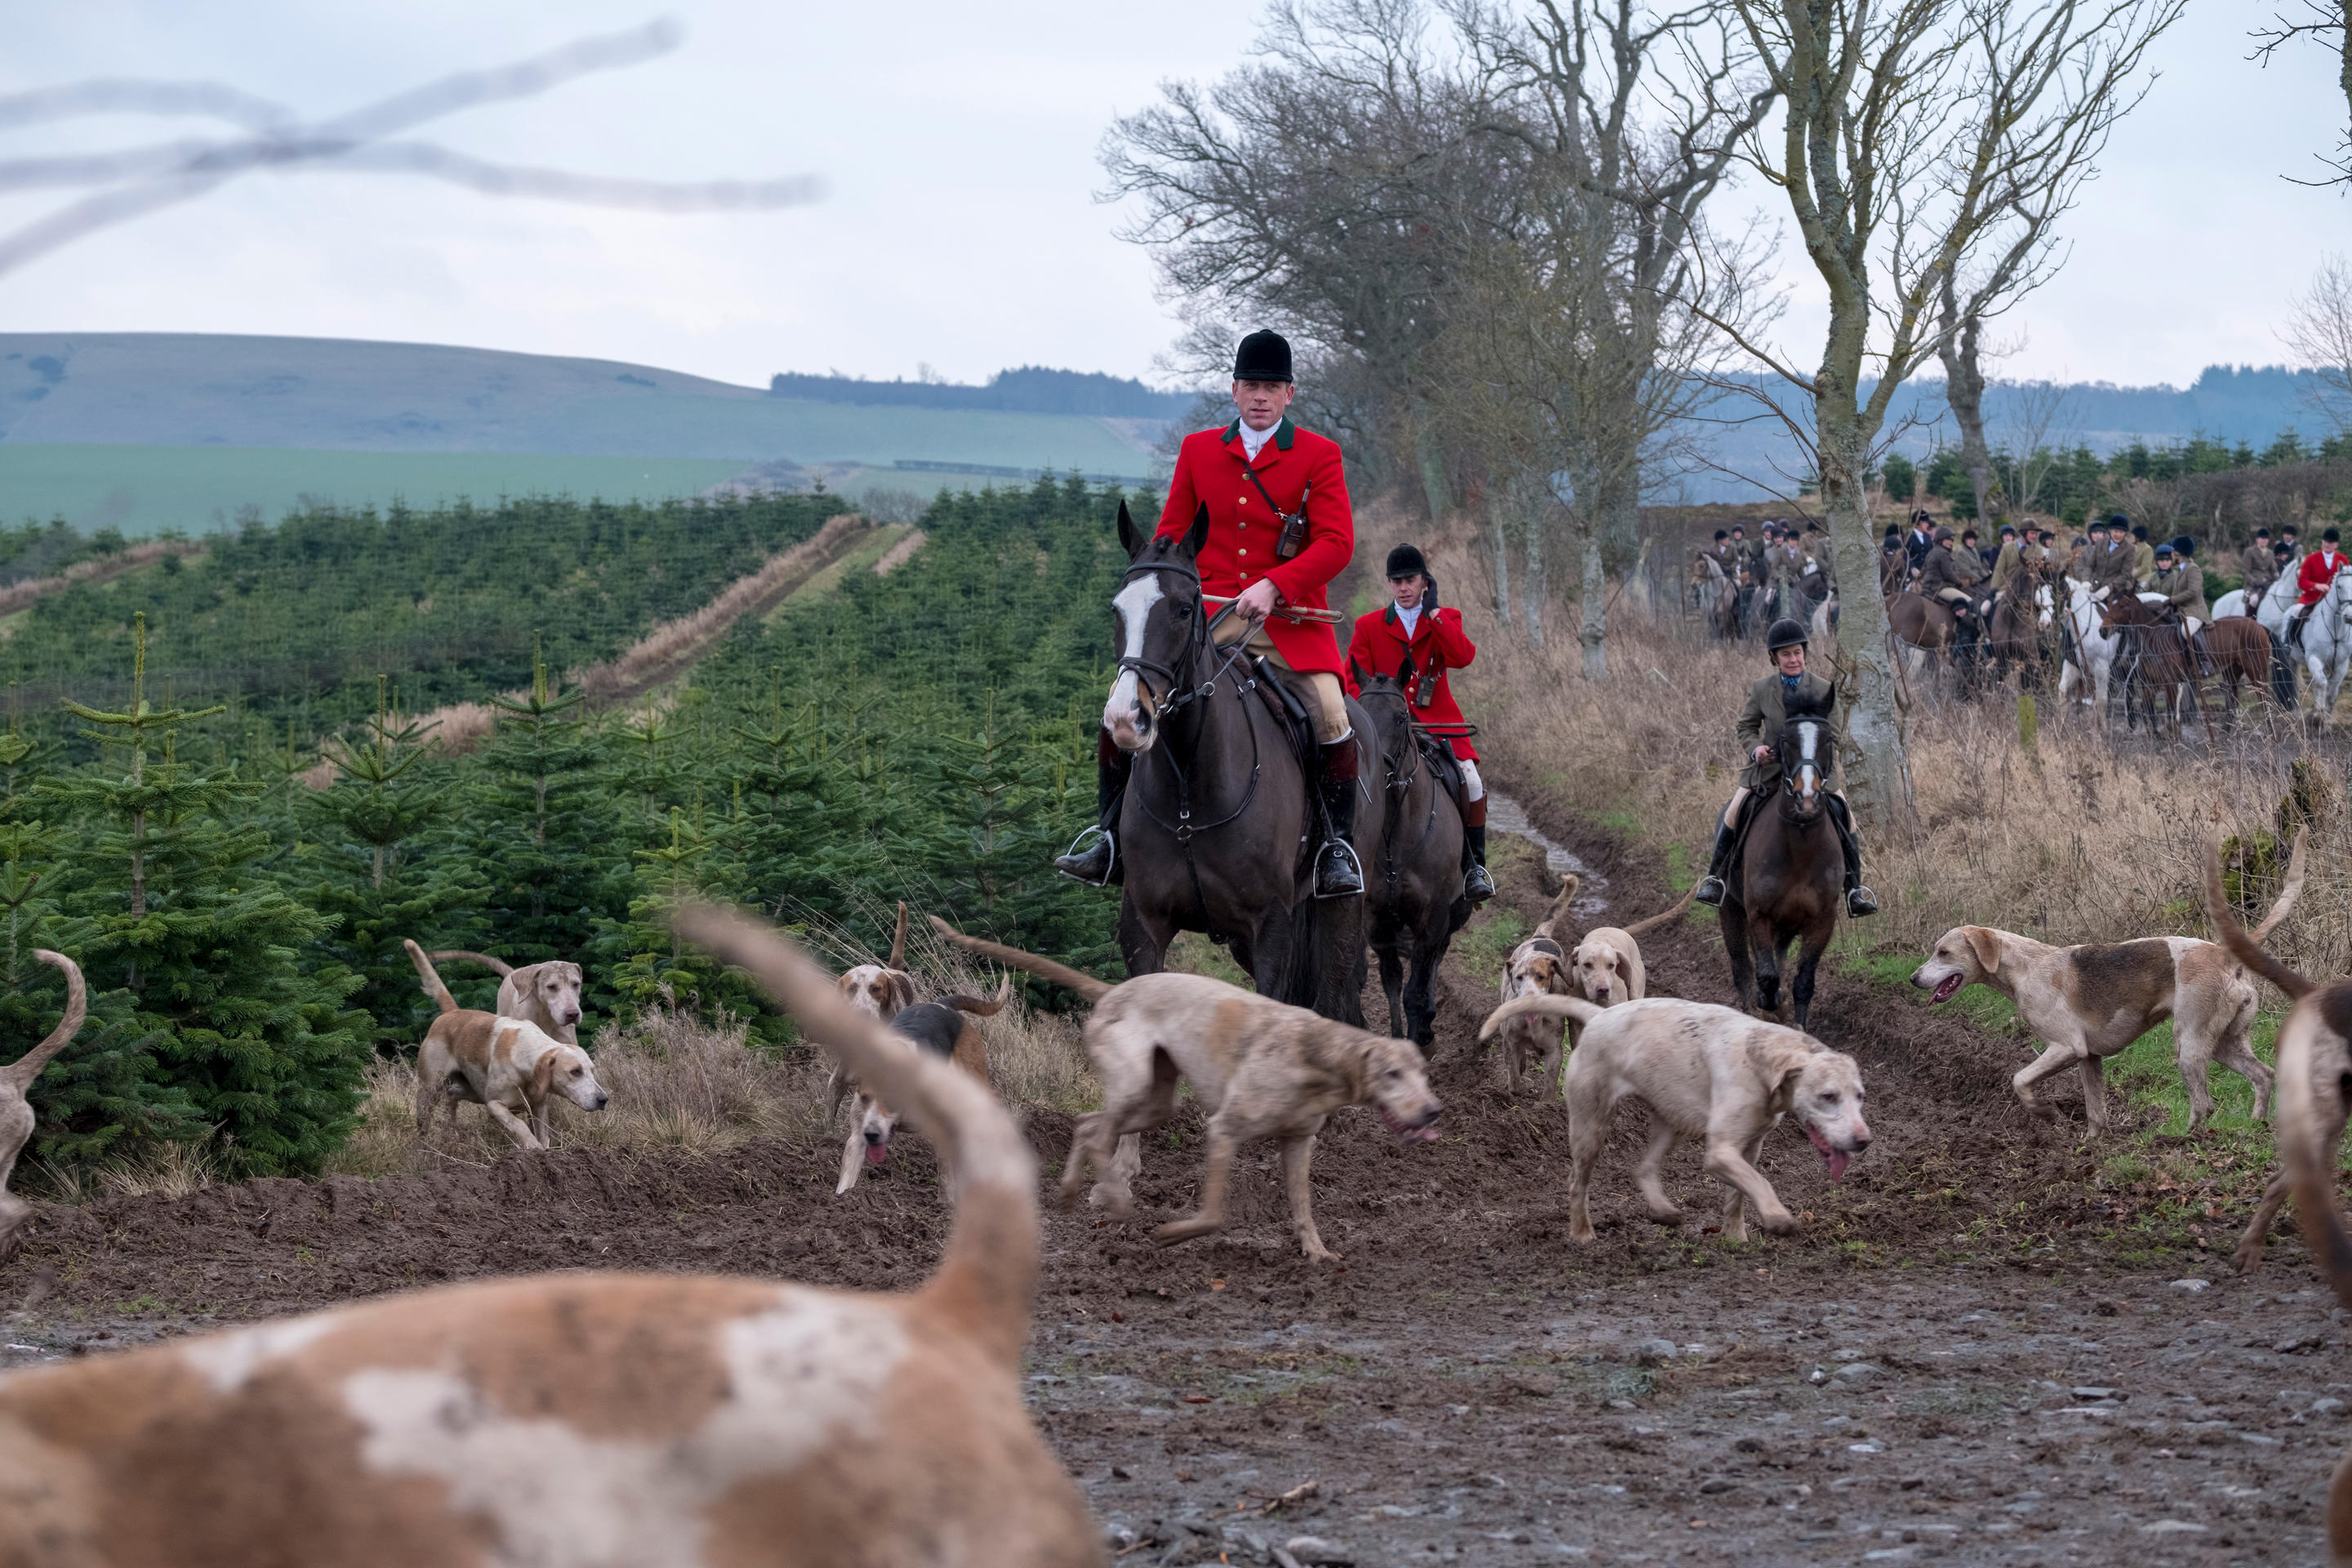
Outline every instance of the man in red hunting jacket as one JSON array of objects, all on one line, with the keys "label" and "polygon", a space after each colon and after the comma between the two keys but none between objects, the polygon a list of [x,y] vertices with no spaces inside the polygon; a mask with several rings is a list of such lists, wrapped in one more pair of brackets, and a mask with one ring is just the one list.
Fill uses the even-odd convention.
[{"label": "man in red hunting jacket", "polygon": [[[1450,689],[1448,671],[1472,664],[1476,649],[1464,630],[1459,609],[1441,606],[1423,554],[1412,544],[1399,544],[1387,556],[1386,570],[1393,604],[1357,619],[1348,656],[1351,681],[1381,674],[1399,680],[1414,721],[1442,729],[1467,727]],[[1463,775],[1463,810],[1468,861],[1464,890],[1474,902],[1486,902],[1496,890],[1486,866],[1486,802],[1475,751],[1465,734],[1447,738]]]},{"label": "man in red hunting jacket", "polygon": [[[1210,527],[1196,561],[1205,595],[1235,603],[1215,637],[1221,647],[1246,638],[1250,652],[1265,657],[1313,717],[1320,752],[1318,783],[1326,833],[1316,859],[1316,896],[1337,897],[1362,892],[1362,875],[1351,844],[1357,801],[1358,757],[1340,677],[1343,667],[1334,630],[1325,620],[1288,618],[1285,610],[1327,610],[1326,585],[1349,563],[1354,551],[1352,511],[1337,443],[1297,427],[1286,413],[1296,392],[1290,345],[1271,330],[1245,336],[1238,348],[1232,390],[1238,417],[1224,427],[1191,434],[1181,443],[1158,535],[1178,538],[1205,507]],[[1132,759],[1104,733],[1098,750],[1099,834],[1091,845],[1055,859],[1057,869],[1094,885],[1118,880],[1115,826]],[[1303,517],[1304,535],[1294,552],[1285,553],[1285,523]]]},{"label": "man in red hunting jacket", "polygon": [[2287,641],[2293,646],[2301,646],[2306,620],[2319,602],[2326,597],[2337,574],[2347,565],[2347,558],[2339,550],[2340,531],[2332,525],[2323,532],[2321,548],[2305,558],[2298,571],[2298,605],[2289,618]]}]

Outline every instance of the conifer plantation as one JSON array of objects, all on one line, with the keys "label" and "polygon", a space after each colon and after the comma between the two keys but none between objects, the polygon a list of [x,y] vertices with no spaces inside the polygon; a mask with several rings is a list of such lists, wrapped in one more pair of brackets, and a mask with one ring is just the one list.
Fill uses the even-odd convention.
[{"label": "conifer plantation", "polygon": [[[434,1016],[400,942],[481,950],[517,964],[565,957],[587,971],[584,1036],[659,1005],[748,1018],[759,1047],[788,1057],[801,1048],[747,983],[672,940],[667,916],[683,898],[718,898],[887,945],[872,912],[895,900],[1098,968],[1115,954],[1112,900],[1055,877],[1047,862],[1093,810],[1092,728],[1107,678],[1102,612],[1124,563],[1109,525],[1117,496],[1076,481],[940,498],[923,522],[929,542],[887,577],[862,570],[741,623],[683,679],[603,712],[564,679],[698,605],[843,510],[824,495],[628,507],[544,498],[426,513],[309,511],[116,576],[53,592],[10,617],[0,659],[11,698],[0,750],[0,1038],[13,1056],[55,1019],[63,987],[31,949],[63,950],[88,972],[92,1022],[34,1091],[41,1123],[27,1158],[58,1170],[125,1160],[177,1141],[237,1175],[310,1173],[351,1133],[370,1057],[411,1051]],[[0,577],[14,581],[121,547],[56,525],[7,531]],[[488,706],[488,731],[443,738],[433,710],[452,701]],[[457,963],[445,976],[467,1005],[491,1005],[496,978]]]}]

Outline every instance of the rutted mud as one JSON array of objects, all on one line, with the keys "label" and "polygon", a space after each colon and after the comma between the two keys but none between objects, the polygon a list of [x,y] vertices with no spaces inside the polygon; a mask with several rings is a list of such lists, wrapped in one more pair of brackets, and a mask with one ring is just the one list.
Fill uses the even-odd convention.
[{"label": "rutted mud", "polygon": [[[1622,1152],[1601,1170],[1593,1247],[1567,1242],[1564,1119],[1556,1103],[1508,1100],[1471,1040],[1494,992],[1456,956],[1441,977],[1436,1083],[1449,1103],[1439,1144],[1402,1146],[1367,1112],[1339,1117],[1317,1155],[1318,1216],[1343,1267],[1308,1268],[1289,1237],[1271,1148],[1244,1152],[1228,1235],[1163,1252],[1137,1226],[1050,1213],[1031,1375],[1038,1415],[1134,1563],[1253,1563],[1302,1534],[1339,1542],[1359,1563],[1614,1561],[2298,1562],[2317,1557],[2317,1499],[2352,1427],[2344,1332],[2298,1245],[2282,1237],[2263,1272],[2240,1282],[2221,1261],[2237,1215],[2224,1215],[2158,1258],[2126,1252],[2087,1179],[2097,1153],[2020,1112],[2006,1083],[2025,1050],[1907,998],[1824,973],[1815,1031],[1863,1062],[1877,1142],[1837,1186],[1798,1132],[1775,1131],[1760,1164],[1807,1228],[1800,1237],[1730,1248],[1697,1230],[1717,1193],[1685,1154],[1668,1180],[1695,1217],[1681,1233],[1640,1219]],[[37,1298],[0,1328],[0,1361],[25,1362],[374,1293],[500,1273],[576,1267],[725,1269],[878,1289],[911,1286],[929,1271],[945,1228],[933,1163],[919,1142],[845,1199],[832,1197],[833,1151],[769,1142],[719,1158],[561,1152],[421,1179],[259,1182],[186,1197],[42,1209],[25,1253],[0,1273],[0,1302]],[[1644,942],[1654,992],[1727,1000],[1713,925],[1694,921]],[[1549,836],[1610,878],[1610,915],[1637,919],[1669,901],[1653,869],[1596,836],[1547,821]],[[1191,1206],[1198,1123],[1155,1141],[1136,1191],[1144,1225]],[[1028,1131],[1050,1173],[1066,1146],[1067,1121],[1040,1115]],[[1544,897],[1522,861],[1504,901],[1531,922]]]}]

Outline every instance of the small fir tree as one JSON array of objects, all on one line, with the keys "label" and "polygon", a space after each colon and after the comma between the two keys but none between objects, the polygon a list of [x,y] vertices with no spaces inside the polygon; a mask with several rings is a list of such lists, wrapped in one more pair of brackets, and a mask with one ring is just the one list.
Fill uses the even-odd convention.
[{"label": "small fir tree", "polygon": [[338,775],[326,789],[307,793],[297,808],[313,840],[302,849],[299,893],[312,909],[337,918],[336,927],[314,940],[309,951],[319,960],[343,964],[364,982],[353,1000],[371,1016],[375,1048],[394,1053],[415,1048],[437,1010],[421,990],[402,941],[414,938],[428,948],[473,946],[478,939],[478,916],[486,889],[462,855],[427,853],[449,816],[456,785],[436,773],[425,744],[431,728],[400,713],[392,703],[388,682],[380,677],[377,710],[358,740],[329,743],[325,758]]},{"label": "small fir tree", "polygon": [[[532,687],[524,699],[493,698],[503,716],[481,757],[478,784],[467,804],[467,850],[488,887],[482,911],[491,950],[517,966],[553,959],[582,963],[604,923],[624,914],[634,886],[630,852],[650,836],[630,833],[633,816],[611,787],[610,746],[604,732],[578,713],[583,693],[557,694],[543,660],[535,660]],[[608,976],[590,968],[590,1006],[609,1009],[617,998]]]},{"label": "small fir tree", "polygon": [[90,739],[128,752],[128,771],[118,774],[105,763],[40,789],[80,817],[82,870],[68,910],[89,921],[83,966],[94,989],[132,992],[137,1020],[168,1034],[158,1048],[163,1079],[185,1091],[234,1170],[258,1175],[312,1172],[354,1125],[370,1020],[342,1005],[362,981],[337,963],[306,971],[297,955],[332,924],[262,876],[257,863],[273,847],[267,834],[226,820],[262,786],[177,761],[179,729],[222,710],[153,709],[144,698],[146,637],[143,614],[135,619],[131,701],[117,713],[67,703]]}]

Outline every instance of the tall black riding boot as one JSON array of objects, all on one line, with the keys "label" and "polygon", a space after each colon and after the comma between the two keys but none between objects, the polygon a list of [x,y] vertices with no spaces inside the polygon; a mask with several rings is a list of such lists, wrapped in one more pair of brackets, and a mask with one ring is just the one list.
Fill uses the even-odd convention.
[{"label": "tall black riding boot", "polygon": [[1351,843],[1358,805],[1358,752],[1353,733],[1319,747],[1318,788],[1326,834],[1315,858],[1315,897],[1334,898],[1361,894],[1364,889],[1362,871]]},{"label": "tall black riding boot", "polygon": [[1861,880],[1861,853],[1857,837],[1853,828],[1847,805],[1842,796],[1832,794],[1826,796],[1827,807],[1840,841],[1844,858],[1843,886],[1850,918],[1862,918],[1877,912],[1878,905],[1874,894]]},{"label": "tall black riding boot", "polygon": [[1693,893],[1696,902],[1713,907],[1720,907],[1727,891],[1725,878],[1737,837],[1736,824],[1718,819],[1707,872]]},{"label": "tall black riding boot", "polygon": [[1106,731],[1098,739],[1098,813],[1097,825],[1082,833],[1066,853],[1054,860],[1055,869],[1090,886],[1123,885],[1125,867],[1117,853],[1116,834],[1126,788],[1133,765],[1133,756],[1114,744]]},{"label": "tall black riding boot", "polygon": [[1465,892],[1474,904],[1482,904],[1495,897],[1496,887],[1486,867],[1486,828],[1483,820],[1484,798],[1475,804],[1482,819],[1475,825],[1465,825],[1465,854],[1469,863],[1465,869]]}]

